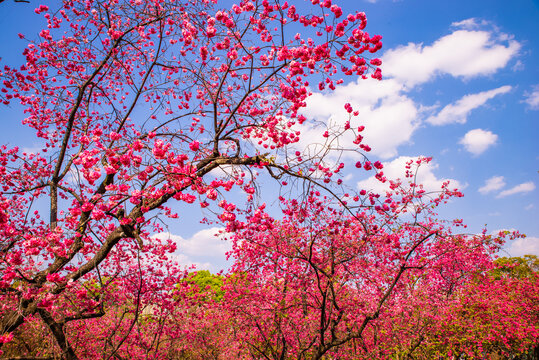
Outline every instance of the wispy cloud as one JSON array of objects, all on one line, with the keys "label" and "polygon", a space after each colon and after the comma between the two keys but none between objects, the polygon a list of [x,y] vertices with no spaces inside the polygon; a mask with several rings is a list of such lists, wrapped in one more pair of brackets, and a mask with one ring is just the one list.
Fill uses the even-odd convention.
[{"label": "wispy cloud", "polygon": [[524,183],[515,186],[509,189],[503,191],[499,193],[497,197],[500,198],[516,194],[523,193],[527,193],[532,191],[535,189],[535,185],[532,181]]},{"label": "wispy cloud", "polygon": [[480,188],[479,187],[479,192],[483,194],[485,194],[499,190],[503,188],[506,184],[503,176],[494,176],[486,180],[485,185]]},{"label": "wispy cloud", "polygon": [[525,95],[525,99],[522,101],[527,104],[530,109],[535,110],[539,110],[539,85],[536,85],[532,87],[532,91],[530,92],[526,92]]},{"label": "wispy cloud", "polygon": [[485,104],[489,100],[498,95],[507,93],[511,90],[511,86],[506,85],[495,89],[474,94],[465,95],[453,104],[450,104],[444,107],[437,115],[429,117],[427,121],[434,125],[444,125],[452,123],[466,123],[469,113],[473,110]]},{"label": "wispy cloud", "polygon": [[482,26],[488,25],[488,22],[484,20],[476,18],[469,18],[464,20],[452,23],[451,26],[457,28],[469,30],[476,29]]}]

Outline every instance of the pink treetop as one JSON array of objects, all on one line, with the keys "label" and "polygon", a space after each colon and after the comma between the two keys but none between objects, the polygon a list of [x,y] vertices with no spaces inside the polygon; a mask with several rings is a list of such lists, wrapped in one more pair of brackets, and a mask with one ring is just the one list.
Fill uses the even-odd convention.
[{"label": "pink treetop", "polygon": [[417,167],[430,159],[421,159],[411,167],[404,184],[392,183],[393,192],[387,194],[385,198],[372,196],[373,206],[378,200],[384,205],[376,205],[374,213],[368,211],[370,204],[354,212],[332,205],[312,191],[303,202],[284,200],[284,218],[278,221],[271,218],[262,208],[255,211],[234,235],[235,247],[233,253],[235,261],[226,290],[224,306],[241,329],[238,336],[246,351],[261,357],[276,358],[320,359],[326,356],[355,359],[360,358],[391,358],[399,346],[408,355],[427,337],[430,321],[437,322],[439,318],[435,311],[424,311],[420,319],[423,325],[419,332],[407,325],[415,320],[416,309],[443,308],[454,303],[453,295],[472,281],[476,274],[492,268],[491,255],[504,240],[484,235],[453,235],[451,225],[437,220],[433,208],[452,197],[462,195],[444,185],[438,194],[430,194],[412,182]]}]

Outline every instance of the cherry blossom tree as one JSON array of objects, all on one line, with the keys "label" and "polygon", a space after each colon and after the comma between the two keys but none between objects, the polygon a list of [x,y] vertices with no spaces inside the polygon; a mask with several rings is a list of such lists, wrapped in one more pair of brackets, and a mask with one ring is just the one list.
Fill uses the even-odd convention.
[{"label": "cherry blossom tree", "polygon": [[[225,9],[217,0],[187,0],[182,2],[148,0],[66,0],[55,10],[41,4],[35,11],[46,19],[47,25],[36,40],[26,39],[25,63],[16,68],[6,66],[0,72],[0,102],[21,110],[21,125],[32,129],[36,137],[23,144],[0,145],[0,350],[4,356],[25,358],[102,359],[267,358],[409,358],[415,354],[483,354],[478,348],[493,343],[493,338],[513,326],[519,328],[503,345],[521,350],[537,341],[537,329],[526,311],[538,311],[535,304],[517,300],[537,288],[537,278],[495,279],[487,276],[493,267],[492,254],[503,243],[503,237],[457,233],[463,222],[440,221],[433,209],[461,193],[444,183],[437,193],[430,193],[415,183],[416,168],[430,159],[422,158],[408,163],[404,182],[391,182],[384,177],[382,163],[368,160],[369,146],[363,143],[361,122],[351,104],[343,104],[349,117],[341,125],[316,123],[305,114],[306,100],[312,91],[331,92],[348,77],[381,79],[380,60],[373,55],[382,47],[381,36],[366,33],[365,13],[343,14],[342,9],[330,0],[310,0],[294,5],[279,0],[243,0]],[[152,236],[191,208],[202,208],[208,215],[206,222],[217,221],[235,246],[231,255],[235,262],[230,272],[214,278],[205,273],[191,274],[170,259],[177,246],[173,241]],[[454,318],[452,312],[467,313],[511,301],[497,325],[484,332],[484,322],[474,322],[474,329],[458,338],[467,316]],[[346,187],[342,174],[349,161],[353,170],[369,172],[391,187],[386,195]],[[260,181],[263,176],[276,180],[283,218],[276,219],[260,204]],[[494,302],[485,292],[489,284],[508,291]],[[345,148],[341,139],[351,136],[353,147]],[[488,333],[488,343],[476,340]]]},{"label": "cherry blossom tree", "polygon": [[[428,193],[413,181],[416,173],[413,169],[429,159],[420,159],[417,164],[409,164],[408,183],[392,183],[393,192],[387,194],[383,203],[388,207],[376,206],[376,213],[364,211],[349,215],[342,208],[329,205],[312,190],[306,202],[282,200],[287,204],[284,219],[274,220],[260,208],[235,235],[233,274],[226,287],[224,305],[231,313],[231,320],[239,329],[236,336],[246,351],[255,358],[280,359],[321,359],[326,357],[344,359],[409,358],[433,339],[433,334],[450,326],[455,304],[459,306],[469,298],[468,292],[477,288],[476,276],[493,268],[492,254],[504,240],[484,234],[472,235],[453,234],[454,228],[462,226],[460,221],[446,223],[438,219],[433,208],[453,197],[462,195],[444,185],[438,194]],[[532,326],[524,314],[512,311],[512,306],[519,307],[515,301],[509,301],[503,320],[496,317],[489,319],[487,323],[519,322],[518,329],[526,334]],[[479,332],[469,336],[476,341],[487,334]],[[508,299],[501,296],[496,298],[501,304]],[[523,295],[529,293],[529,289],[515,292]],[[451,356],[447,347],[441,356]],[[492,304],[487,307],[491,312],[497,307]],[[537,341],[537,334],[530,336]],[[424,358],[432,358],[432,352]]]},{"label": "cherry blossom tree", "polygon": [[197,300],[188,312],[194,317],[176,314],[171,324],[182,324],[189,329],[189,342],[178,337],[177,348],[181,348],[187,358],[325,359],[377,359],[488,358],[521,355],[533,349],[539,339],[537,296],[538,279],[534,267],[508,261],[516,277],[507,276],[507,259],[493,261],[493,254],[507,237],[513,239],[522,236],[517,233],[501,232],[496,236],[481,234],[458,234],[465,227],[460,220],[449,222],[439,220],[435,212],[436,207],[461,194],[444,184],[439,193],[428,193],[414,182],[417,173],[412,169],[430,160],[421,158],[415,164],[409,163],[408,181],[391,184],[392,191],[384,197],[389,210],[380,205],[374,214],[363,208],[352,216],[343,207],[335,206],[313,189],[304,202],[283,199],[284,218],[274,219],[261,207],[252,212],[233,234],[235,263],[220,287],[214,285],[223,278],[216,275],[207,287],[203,281],[193,294]]},{"label": "cherry blossom tree", "polygon": [[539,310],[537,306],[538,300],[539,281],[536,273],[533,277],[518,279],[506,278],[496,279],[487,273],[478,277],[474,283],[464,289],[458,298],[454,299],[453,303],[440,310],[436,318],[438,322],[425,337],[426,340],[418,352],[423,351],[426,356],[438,353],[462,355],[472,358],[480,358],[489,355],[507,358],[514,357],[533,351],[537,352],[539,340]]},{"label": "cherry blossom tree", "polygon": [[[34,129],[39,151],[21,151],[27,144],[7,144],[0,147],[0,309],[1,343],[9,343],[16,332],[24,332],[30,325],[52,334],[59,357],[70,359],[86,356],[69,330],[84,327],[83,323],[110,324],[109,342],[102,357],[116,357],[140,324],[139,315],[150,302],[169,308],[175,287],[185,275],[181,268],[167,263],[169,253],[175,251],[175,243],[150,236],[163,229],[164,218],[176,218],[179,203],[211,209],[230,231],[237,229],[239,209],[248,211],[256,194],[256,175],[264,170],[285,186],[289,177],[319,188],[342,201],[338,178],[344,165],[327,158],[330,152],[338,154],[344,150],[334,144],[344,132],[353,134],[357,148],[347,149],[362,154],[370,149],[362,143],[352,106],[345,104],[351,118],[343,128],[319,128],[322,152],[306,153],[294,146],[299,140],[302,125],[311,121],[301,113],[312,87],[331,92],[347,76],[381,78],[380,60],[369,57],[382,47],[381,37],[365,33],[366,17],[362,12],[346,15],[330,0],[305,2],[299,7],[280,1],[245,0],[225,10],[216,1],[196,0],[177,2],[142,0],[66,0],[57,10],[41,4],[35,11],[46,18],[47,25],[23,52],[26,62],[17,68],[5,66],[1,72],[0,99],[4,106],[23,107],[22,125]],[[230,202],[225,195],[234,188],[244,193],[245,202]],[[110,302],[125,302],[125,306],[110,307]]]}]

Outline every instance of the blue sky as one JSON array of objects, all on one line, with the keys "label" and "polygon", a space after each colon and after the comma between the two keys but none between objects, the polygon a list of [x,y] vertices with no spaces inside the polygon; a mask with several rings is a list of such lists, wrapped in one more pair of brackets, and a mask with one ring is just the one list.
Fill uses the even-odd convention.
[{"label": "blue sky", "polygon": [[[373,148],[372,158],[385,162],[385,174],[396,176],[402,174],[403,164],[409,157],[433,156],[433,163],[422,171],[420,179],[432,188],[449,178],[463,190],[465,197],[452,202],[442,209],[441,216],[447,218],[463,218],[470,232],[479,232],[486,224],[489,231],[504,229],[518,229],[529,237],[506,246],[506,255],[520,256],[527,252],[539,255],[539,144],[539,2],[522,0],[514,2],[476,0],[472,1],[386,0],[348,0],[337,2],[345,12],[364,11],[367,15],[369,33],[382,35],[384,45],[380,55],[384,77],[381,82],[350,79],[332,95],[314,94],[305,113],[323,121],[340,121],[340,110],[345,102],[349,102],[360,111],[359,119],[366,124],[365,142]],[[216,271],[222,264],[227,245],[210,237],[216,230],[197,225],[190,216],[185,221],[189,226],[177,226],[170,228],[182,249],[177,258],[184,263],[195,262]],[[35,6],[6,0],[0,7],[0,55],[3,63],[16,64],[24,42],[18,40],[17,33],[21,32],[30,37],[38,32],[39,17],[32,14]],[[1,143],[24,141],[30,133],[16,128],[16,108],[9,111],[3,110],[7,128],[13,130],[0,135]],[[350,184],[363,188],[376,188],[372,179],[358,177],[351,173],[348,178]]]}]

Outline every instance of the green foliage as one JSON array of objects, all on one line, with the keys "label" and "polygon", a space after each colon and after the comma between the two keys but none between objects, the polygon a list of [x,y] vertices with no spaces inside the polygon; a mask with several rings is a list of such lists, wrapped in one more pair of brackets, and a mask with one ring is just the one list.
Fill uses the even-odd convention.
[{"label": "green foliage", "polygon": [[198,296],[201,300],[206,301],[213,300],[218,302],[222,299],[224,292],[222,288],[223,286],[223,276],[213,274],[206,269],[191,273],[184,281],[190,286],[189,296]]},{"label": "green foliage", "polygon": [[539,258],[535,255],[525,255],[522,257],[501,257],[495,261],[497,268],[492,271],[492,275],[497,279],[505,277],[520,279],[537,276],[539,272]]}]

